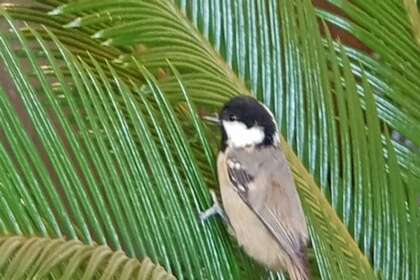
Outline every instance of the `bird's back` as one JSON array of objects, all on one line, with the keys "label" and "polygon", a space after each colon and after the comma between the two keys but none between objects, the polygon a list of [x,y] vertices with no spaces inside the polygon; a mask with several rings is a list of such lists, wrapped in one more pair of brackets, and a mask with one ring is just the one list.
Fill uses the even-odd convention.
[{"label": "bird's back", "polygon": [[[304,249],[307,243],[308,233],[300,201],[286,159],[279,149],[275,147],[265,147],[257,150],[244,148],[237,149],[233,148],[227,148],[224,153],[220,153],[218,159],[219,180],[223,206],[239,243],[250,256],[271,269],[278,271],[287,269],[293,279],[306,279]],[[230,174],[229,170],[234,170]]]}]

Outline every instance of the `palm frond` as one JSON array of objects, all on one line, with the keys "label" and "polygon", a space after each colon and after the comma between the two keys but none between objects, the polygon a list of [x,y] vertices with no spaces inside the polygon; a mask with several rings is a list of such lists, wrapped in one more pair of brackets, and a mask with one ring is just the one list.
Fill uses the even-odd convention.
[{"label": "palm frond", "polygon": [[[375,94],[384,110],[379,109],[379,115],[383,120],[418,146],[420,146],[419,137],[419,99],[417,93],[420,85],[416,75],[419,69],[420,50],[414,39],[406,11],[402,2],[395,2],[388,5],[380,2],[377,7],[368,1],[329,1],[344,12],[348,19],[327,11],[319,10],[318,14],[321,18],[352,34],[374,52],[377,59],[372,59],[353,49],[349,49],[354,55],[356,67],[361,65],[376,79],[370,83],[375,86]],[[356,69],[355,74],[359,76]],[[392,114],[386,112],[391,110]]]},{"label": "palm frond", "polygon": [[63,277],[59,279],[148,279],[152,280],[175,279],[174,276],[164,271],[162,267],[154,264],[147,258],[141,261],[128,258],[123,251],[114,252],[108,247],[104,245],[86,245],[77,240],[52,239],[35,237],[31,238],[27,238],[20,236],[9,236],[5,237],[0,237],[0,247],[2,254],[0,261],[0,275],[6,279],[45,279],[51,277]]},{"label": "palm frond", "polygon": [[[284,135],[283,146],[295,175],[308,219],[318,268],[323,280],[350,276],[357,279],[374,279],[378,275],[386,279],[410,279],[419,274],[419,208],[415,200],[419,193],[419,155],[389,138],[389,130],[398,131],[418,146],[419,126],[417,88],[417,49],[409,32],[398,35],[402,43],[383,44],[389,41],[383,28],[359,15],[359,8],[345,1],[334,1],[351,16],[352,21],[315,8],[309,0],[258,2],[251,1],[117,1],[40,1],[42,8],[8,7],[14,17],[41,24],[23,28],[23,34],[15,27],[12,36],[3,36],[0,53],[29,113],[43,148],[36,147],[4,94],[1,101],[7,121],[1,123],[13,152],[3,150],[5,180],[5,189],[0,224],[4,232],[60,236],[64,234],[87,243],[98,242],[126,252],[128,256],[149,256],[179,277],[242,277],[254,269],[221,230],[220,225],[202,226],[195,222],[196,213],[209,203],[205,182],[216,185],[208,129],[200,124],[195,109],[216,110],[232,95],[253,94],[274,110]],[[325,27],[320,33],[317,17],[347,29],[381,55],[377,59],[334,41]],[[405,29],[409,26],[406,18],[394,16],[398,8],[390,5],[393,15],[377,14],[379,21],[396,22]],[[53,175],[39,154],[45,152],[53,167]],[[30,71],[19,64],[20,57],[31,64]],[[19,43],[20,52],[13,52],[10,41]],[[394,56],[395,49],[405,54],[401,58]],[[27,193],[23,186],[27,181],[32,189]],[[44,195],[55,207],[42,202]],[[51,122],[51,113],[58,121],[59,125]],[[36,83],[27,82],[34,75]],[[58,188],[62,197],[53,192]]]},{"label": "palm frond", "polygon": [[[148,79],[153,96],[138,99],[144,89],[130,90],[128,85],[121,80],[111,65],[107,71],[112,74],[112,80],[108,79],[98,62],[91,55],[90,66],[84,61],[75,57],[57,41],[55,48],[62,54],[59,58],[52,55],[49,46],[36,31],[31,30],[48,60],[47,64],[54,70],[54,77],[59,85],[53,91],[38,63],[33,62],[31,71],[35,72],[42,91],[36,91],[32,85],[26,82],[28,78],[6,39],[2,41],[2,57],[28,110],[41,146],[35,147],[7,97],[2,92],[2,127],[13,127],[4,134],[12,149],[6,152],[3,145],[2,156],[8,164],[3,170],[4,185],[12,194],[14,200],[4,200],[3,209],[11,207],[23,208],[22,211],[2,211],[3,232],[29,235],[62,236],[79,239],[88,244],[94,240],[100,244],[107,244],[117,250],[122,249],[130,256],[148,256],[178,274],[211,275],[217,279],[222,275],[230,274],[234,276],[241,274],[233,256],[239,253],[223,236],[219,225],[202,226],[197,219],[199,210],[204,208],[204,202],[209,200],[203,180],[182,130],[177,130],[177,134],[167,132],[178,126],[170,108],[164,106],[165,95],[159,95],[159,88],[150,75]],[[16,30],[27,59],[31,60],[34,56],[26,41]],[[53,165],[48,167],[41,157],[43,151]],[[49,177],[50,172],[57,174],[58,182],[51,182]],[[24,198],[26,184],[32,188],[29,195]],[[36,195],[38,200],[46,203],[34,203],[32,195]],[[165,114],[165,122],[161,124],[161,114]],[[63,73],[63,61],[67,74]],[[18,219],[26,219],[25,223]]]},{"label": "palm frond", "polygon": [[418,5],[415,1],[411,1],[405,0],[404,4],[407,10],[408,16],[411,23],[412,31],[414,37],[418,45],[420,45],[420,13]]}]

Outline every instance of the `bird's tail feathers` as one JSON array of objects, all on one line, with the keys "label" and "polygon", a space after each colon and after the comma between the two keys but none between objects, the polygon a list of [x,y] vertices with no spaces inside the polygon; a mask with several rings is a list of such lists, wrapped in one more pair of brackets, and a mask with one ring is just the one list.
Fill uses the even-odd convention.
[{"label": "bird's tail feathers", "polygon": [[305,254],[303,254],[297,258],[289,263],[287,269],[289,274],[290,280],[308,280],[310,279],[310,275],[309,264],[307,257]]}]

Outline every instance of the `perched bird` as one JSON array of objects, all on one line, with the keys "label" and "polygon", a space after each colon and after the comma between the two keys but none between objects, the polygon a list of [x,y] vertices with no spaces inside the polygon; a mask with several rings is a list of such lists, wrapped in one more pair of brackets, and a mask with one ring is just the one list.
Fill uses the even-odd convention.
[{"label": "perched bird", "polygon": [[249,255],[263,265],[272,270],[277,271],[287,270],[292,280],[304,280],[309,279],[309,275],[307,259],[305,252],[308,240],[308,232],[302,207],[292,176],[288,163],[279,145],[278,131],[276,123],[271,112],[254,98],[246,96],[239,96],[233,98],[225,104],[216,120],[220,124],[222,136],[221,150],[218,155],[218,176],[221,194],[222,206],[220,206],[216,197],[214,206],[201,214],[201,219],[205,220],[215,213],[220,214],[230,226],[239,243]]}]

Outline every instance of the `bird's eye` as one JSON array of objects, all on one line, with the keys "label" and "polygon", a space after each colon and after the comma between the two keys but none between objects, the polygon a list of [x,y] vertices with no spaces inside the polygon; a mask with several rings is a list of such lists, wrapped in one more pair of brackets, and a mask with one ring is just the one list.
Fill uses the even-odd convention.
[{"label": "bird's eye", "polygon": [[236,121],[237,120],[237,116],[232,114],[229,115],[229,120],[232,121]]}]

